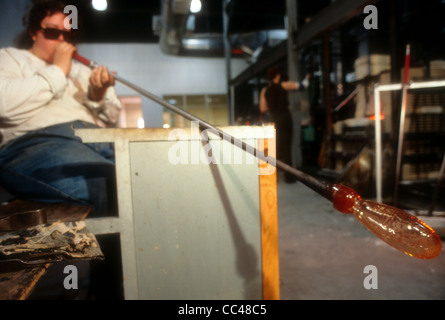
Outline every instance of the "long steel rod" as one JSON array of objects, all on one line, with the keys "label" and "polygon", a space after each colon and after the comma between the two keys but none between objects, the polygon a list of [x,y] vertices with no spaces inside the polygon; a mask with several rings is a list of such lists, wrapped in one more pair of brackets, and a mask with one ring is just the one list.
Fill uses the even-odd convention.
[{"label": "long steel rod", "polygon": [[380,94],[378,85],[374,86],[374,91],[375,113],[374,111],[375,117],[375,145],[376,151],[375,149],[376,177],[376,202],[382,202],[382,138],[381,119],[380,115],[381,113]]},{"label": "long steel rod", "polygon": [[408,93],[409,83],[410,55],[410,45],[408,44],[406,48],[404,77],[402,85],[402,101],[400,115],[399,132],[398,143],[398,147],[396,167],[396,174],[394,196],[394,205],[397,207],[398,203],[399,183],[401,175],[401,168],[403,155],[404,133],[405,122],[407,106]]},{"label": "long steel rod", "polygon": [[358,92],[358,87],[357,87],[339,104],[334,110],[336,112],[337,112],[350,102],[357,94]]},{"label": "long steel rod", "polygon": [[329,200],[331,200],[330,191],[330,185],[311,176],[291,166],[260,151],[256,148],[249,146],[243,141],[238,139],[203,120],[170,103],[146,90],[137,86],[117,75],[112,75],[116,80],[164,107],[182,116],[188,120],[198,122],[200,130],[208,130],[223,139],[239,147],[257,158],[297,177],[299,181],[312,189]]},{"label": "long steel rod", "polygon": [[[236,146],[265,162],[295,176],[302,183],[330,201],[332,201],[331,192],[332,185],[324,181],[320,180],[281,161],[268,155],[254,147],[248,145],[244,142],[221,130],[201,119],[170,103],[148,91],[111,72],[109,73],[117,81],[121,83],[146,97],[168,109],[182,116],[188,120],[193,121],[198,123],[201,130],[208,130],[214,134]],[[98,64],[77,54],[73,54],[73,58],[93,69],[97,67]]]}]

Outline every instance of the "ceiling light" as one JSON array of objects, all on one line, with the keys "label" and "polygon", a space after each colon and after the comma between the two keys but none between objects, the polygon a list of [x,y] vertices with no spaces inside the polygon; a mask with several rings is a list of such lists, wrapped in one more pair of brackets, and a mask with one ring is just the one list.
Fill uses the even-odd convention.
[{"label": "ceiling light", "polygon": [[101,11],[105,11],[107,8],[108,7],[107,0],[92,0],[92,5],[95,10]]},{"label": "ceiling light", "polygon": [[197,13],[201,11],[202,5],[200,0],[192,0],[190,7],[190,11],[193,13]]}]

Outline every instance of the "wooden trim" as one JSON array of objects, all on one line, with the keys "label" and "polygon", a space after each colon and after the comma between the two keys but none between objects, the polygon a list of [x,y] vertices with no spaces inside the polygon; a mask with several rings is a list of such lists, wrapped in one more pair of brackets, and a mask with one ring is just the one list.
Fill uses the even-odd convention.
[{"label": "wooden trim", "polygon": [[19,296],[18,300],[26,300],[36,285],[37,283],[43,276],[46,272],[50,265],[51,264],[47,264],[40,268],[41,269],[37,268],[31,269],[29,272],[31,276],[29,280],[29,284],[25,287],[21,289],[23,290],[20,294],[20,298]]},{"label": "wooden trim", "polygon": [[[260,173],[259,177],[260,189],[260,204],[261,226],[262,265],[263,283],[263,300],[280,300],[279,267],[278,227],[277,206],[277,173],[275,167],[272,174],[270,170],[272,165],[260,161]],[[275,139],[265,139],[259,141],[258,149],[275,158],[276,150]]]}]

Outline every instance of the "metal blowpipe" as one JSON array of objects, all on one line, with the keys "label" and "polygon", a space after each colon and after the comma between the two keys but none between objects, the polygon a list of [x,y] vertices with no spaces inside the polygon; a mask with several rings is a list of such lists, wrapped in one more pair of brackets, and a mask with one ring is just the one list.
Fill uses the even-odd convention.
[{"label": "metal blowpipe", "polygon": [[[110,72],[111,76],[117,81],[187,119],[199,123],[200,130],[209,130],[223,139],[243,149],[259,159],[295,176],[302,183],[333,203],[334,208],[345,214],[352,214],[367,228],[386,243],[410,256],[422,259],[430,259],[439,255],[442,247],[442,241],[433,229],[417,218],[398,208],[368,200],[363,200],[355,190],[340,184],[333,184],[320,180],[267,155],[249,146],[245,143],[172,104]],[[72,58],[93,69],[98,66],[98,64],[75,53]]]}]

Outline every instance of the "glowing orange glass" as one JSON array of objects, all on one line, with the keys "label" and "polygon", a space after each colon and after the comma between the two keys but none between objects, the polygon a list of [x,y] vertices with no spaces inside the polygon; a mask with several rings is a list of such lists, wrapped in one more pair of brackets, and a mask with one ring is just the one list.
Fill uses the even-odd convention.
[{"label": "glowing orange glass", "polygon": [[332,199],[334,207],[341,212],[347,214],[354,214],[358,220],[377,236],[390,245],[410,256],[422,259],[430,259],[435,257],[440,254],[442,246],[442,242],[440,238],[434,230],[419,219],[409,214],[403,210],[387,205],[368,200],[362,200],[360,196],[352,189],[345,186],[336,184],[332,188]]}]

